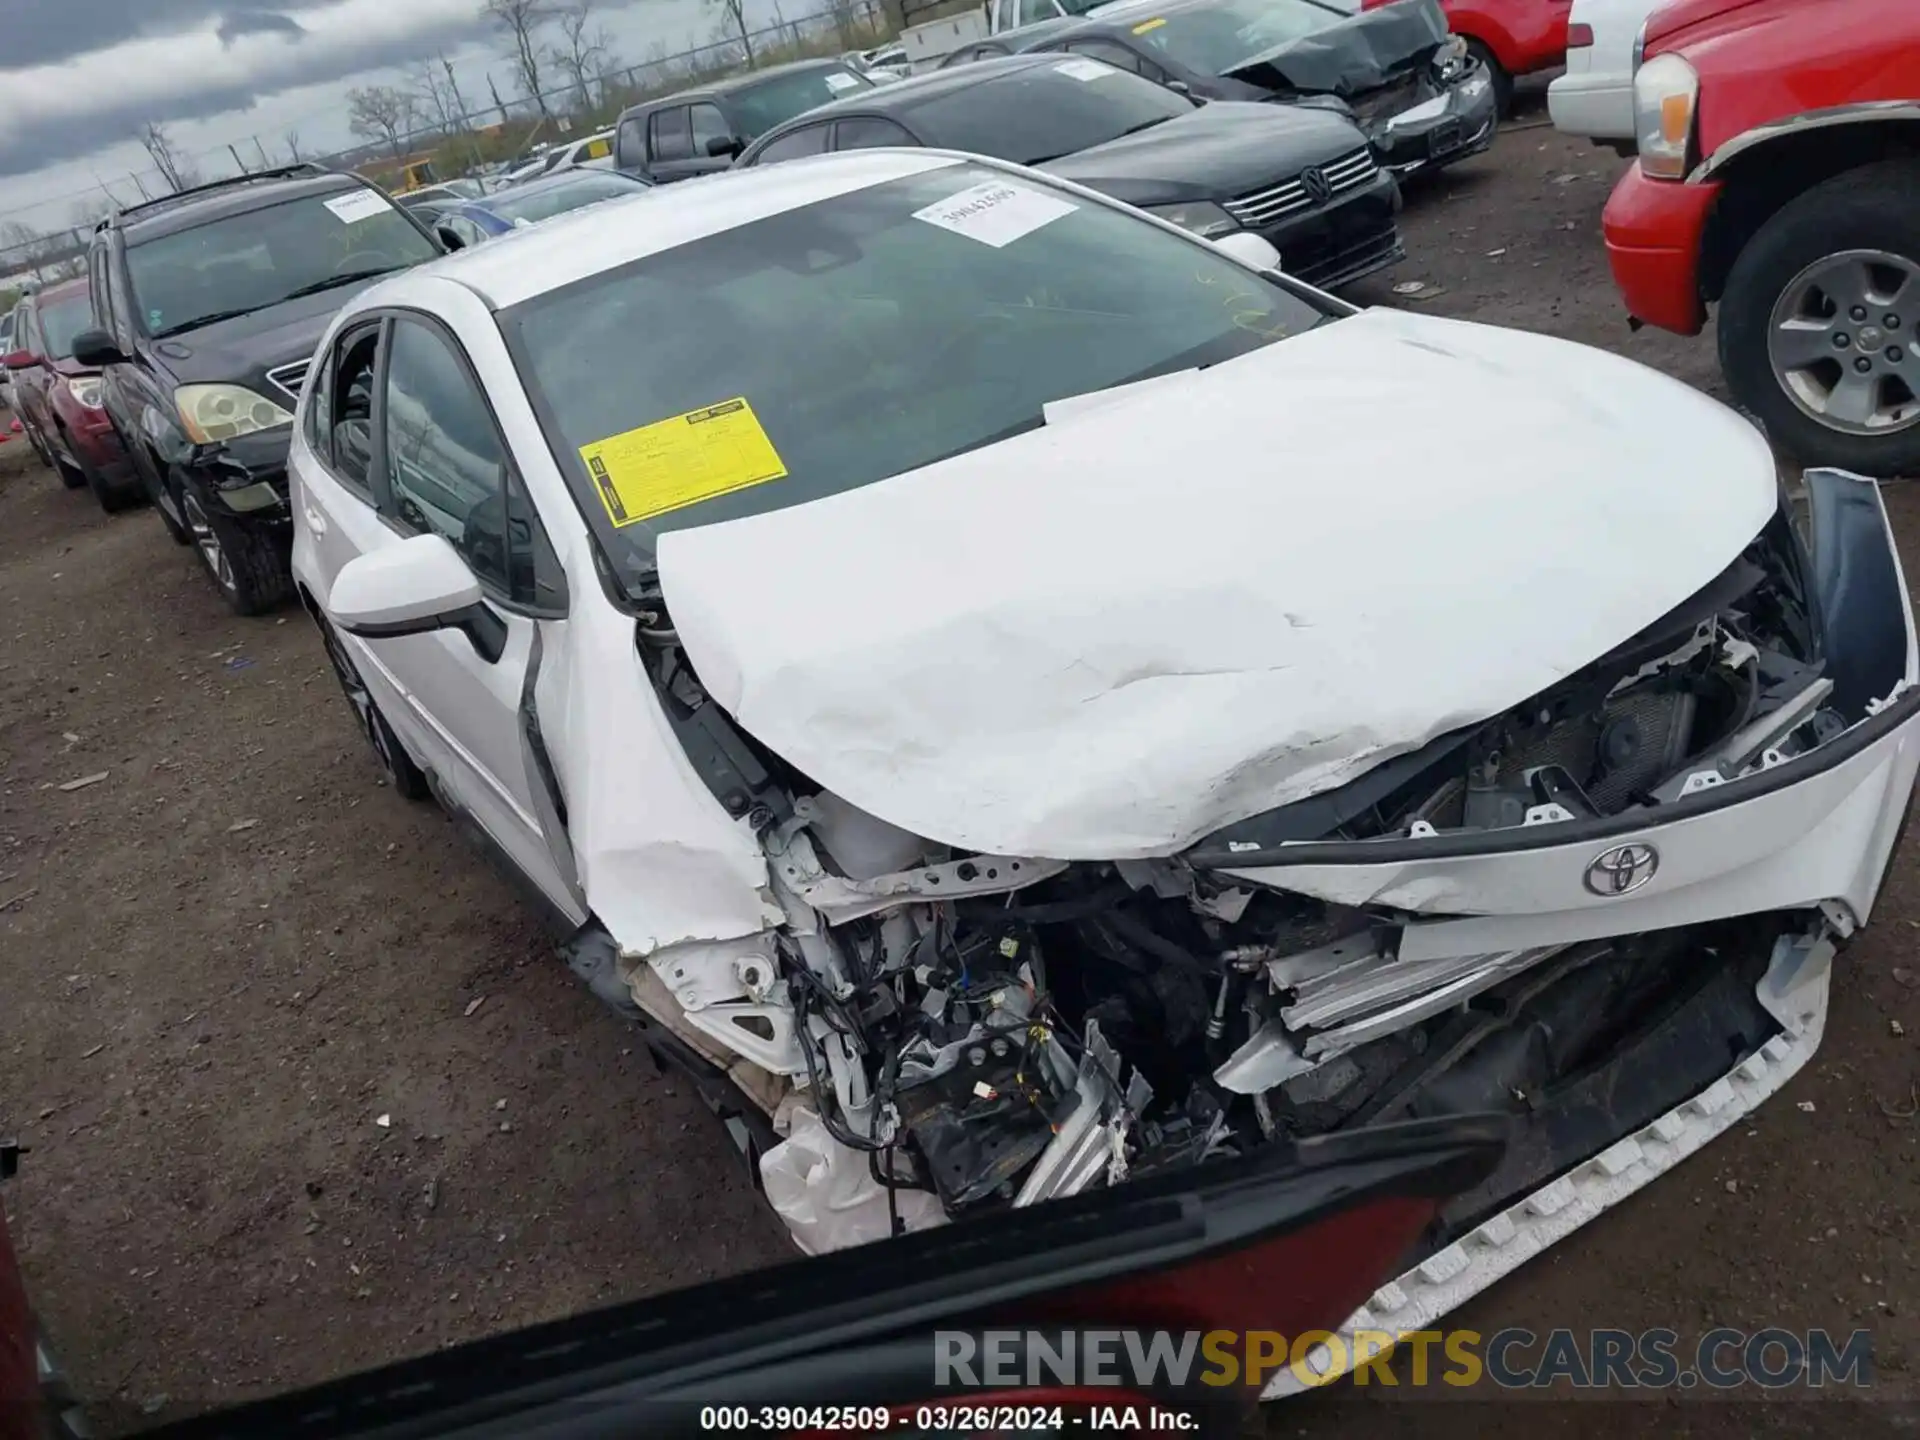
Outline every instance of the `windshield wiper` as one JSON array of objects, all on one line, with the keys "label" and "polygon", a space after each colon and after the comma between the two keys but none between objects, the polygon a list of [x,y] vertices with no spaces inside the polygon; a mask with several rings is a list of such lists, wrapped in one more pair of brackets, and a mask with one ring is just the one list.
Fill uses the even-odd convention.
[{"label": "windshield wiper", "polygon": [[388,266],[343,272],[295,289],[282,296],[279,303],[314,294],[343,285],[392,273],[404,267]]},{"label": "windshield wiper", "polygon": [[154,333],[152,338],[159,339],[169,337],[192,330],[250,314],[260,307],[251,306],[219,311],[210,312],[164,328]]}]

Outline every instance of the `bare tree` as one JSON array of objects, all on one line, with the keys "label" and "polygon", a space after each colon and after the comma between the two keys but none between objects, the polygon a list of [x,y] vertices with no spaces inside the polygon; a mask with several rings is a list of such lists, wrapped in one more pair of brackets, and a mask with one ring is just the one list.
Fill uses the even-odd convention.
[{"label": "bare tree", "polygon": [[542,70],[545,54],[536,36],[553,14],[547,0],[483,0],[480,13],[504,33],[508,47],[508,58],[526,95],[534,101],[543,119],[551,118],[542,91]]},{"label": "bare tree", "polygon": [[45,239],[36,229],[20,221],[0,221],[0,267],[10,271],[20,268],[30,270],[36,281],[44,282],[46,268],[44,255]]},{"label": "bare tree", "polygon": [[370,141],[383,139],[396,158],[401,154],[401,140],[410,127],[415,111],[415,98],[406,91],[390,86],[372,86],[349,90],[347,95],[348,105],[347,118],[350,131],[357,136]]},{"label": "bare tree", "polygon": [[488,77],[488,87],[494,108],[499,112],[500,122],[503,126],[507,123],[509,117],[507,108],[500,95],[496,84],[490,71]]},{"label": "bare tree", "polygon": [[296,128],[289,128],[282,133],[282,142],[288,153],[290,164],[299,164],[303,160],[300,131]]},{"label": "bare tree", "polygon": [[720,31],[730,39],[737,38],[744,53],[745,63],[750,70],[756,64],[751,34],[746,14],[746,0],[708,0],[708,5],[720,14]]},{"label": "bare tree", "polygon": [[446,91],[450,99],[460,127],[466,128],[468,120],[468,113],[466,104],[460,90],[455,73],[450,61],[442,53],[438,58],[444,74]]},{"label": "bare tree", "polygon": [[91,230],[99,221],[115,211],[118,207],[115,201],[107,194],[85,197],[73,203],[69,208],[67,217],[70,227],[79,230]]},{"label": "bare tree", "polygon": [[458,114],[439,67],[433,61],[423,61],[411,68],[408,73],[411,89],[421,113],[444,135],[452,134]]},{"label": "bare tree", "polygon": [[594,104],[593,83],[606,69],[612,38],[604,27],[593,24],[591,0],[582,0],[557,11],[555,17],[563,41],[550,52],[553,62],[570,80],[577,95],[577,105],[582,112],[591,110]]},{"label": "bare tree", "polygon": [[138,138],[160,176],[174,193],[196,184],[198,177],[189,160],[177,151],[164,126],[157,122],[148,122],[139,133]]},{"label": "bare tree", "polygon": [[859,0],[829,0],[828,10],[835,28],[838,41],[843,50],[851,50],[855,45],[860,33],[858,26],[862,8]]}]

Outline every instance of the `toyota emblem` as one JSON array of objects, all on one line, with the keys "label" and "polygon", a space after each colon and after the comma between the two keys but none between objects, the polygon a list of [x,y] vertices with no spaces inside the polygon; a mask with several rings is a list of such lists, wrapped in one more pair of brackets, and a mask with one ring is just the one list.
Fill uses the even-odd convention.
[{"label": "toyota emblem", "polygon": [[1659,856],[1654,847],[1646,844],[1632,843],[1613,847],[1601,853],[1588,866],[1585,875],[1585,886],[1595,895],[1610,898],[1626,895],[1641,888],[1655,876],[1659,865]]},{"label": "toyota emblem", "polygon": [[1332,187],[1322,171],[1316,167],[1308,167],[1301,173],[1300,182],[1307,196],[1316,205],[1325,203],[1332,198]]}]

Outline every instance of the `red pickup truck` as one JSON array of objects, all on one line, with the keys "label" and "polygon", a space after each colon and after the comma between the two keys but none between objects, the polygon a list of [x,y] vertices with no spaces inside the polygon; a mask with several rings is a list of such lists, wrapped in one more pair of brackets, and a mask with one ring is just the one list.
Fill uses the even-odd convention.
[{"label": "red pickup truck", "polygon": [[1800,459],[1880,476],[1920,474],[1920,216],[1920,4],[1913,0],[1675,0],[1652,14],[1641,36],[1633,87],[1639,161],[1619,181],[1604,212],[1604,233],[1613,275],[1633,320],[1686,334],[1703,330],[1709,305],[1717,303],[1719,356],[1728,387],[1781,449]]},{"label": "red pickup truck", "polygon": [[[1566,58],[1568,18],[1572,0],[1440,0],[1452,31],[1466,40],[1470,50],[1486,66],[1493,82],[1500,115],[1509,113],[1514,78],[1562,64]],[[1361,9],[1375,9],[1394,0],[1363,0]]]}]

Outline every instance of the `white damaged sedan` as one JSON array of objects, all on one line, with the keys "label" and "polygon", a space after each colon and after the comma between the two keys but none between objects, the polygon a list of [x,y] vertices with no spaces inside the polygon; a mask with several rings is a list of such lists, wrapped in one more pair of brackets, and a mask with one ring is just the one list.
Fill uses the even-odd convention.
[{"label": "white damaged sedan", "polygon": [[312,362],[292,453],[296,576],[354,706],[396,784],[465,818],[554,916],[573,968],[699,1079],[803,1249],[817,1252],[1331,1131],[1451,1113],[1506,1112],[1516,1137],[1501,1171],[1447,1207],[1410,1271],[1375,1294],[1355,1325],[1417,1329],[1711,1139],[1778,1086],[1819,1044],[1835,947],[1867,921],[1906,814],[1919,758],[1920,665],[1903,575],[1874,485],[1821,471],[1786,496],[1759,433],[1718,403],[1629,361],[1541,336],[1344,304],[1094,193],[1015,167],[927,151],[860,151],[664,188],[412,270],[351,301]]}]

